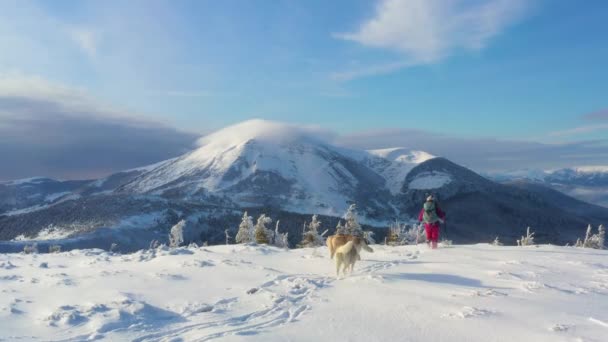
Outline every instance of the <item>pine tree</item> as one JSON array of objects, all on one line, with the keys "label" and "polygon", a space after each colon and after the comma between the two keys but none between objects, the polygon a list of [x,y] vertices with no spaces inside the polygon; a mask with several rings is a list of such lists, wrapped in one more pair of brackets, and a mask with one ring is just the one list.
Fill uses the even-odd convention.
[{"label": "pine tree", "polygon": [[169,246],[174,248],[178,247],[184,243],[183,230],[186,224],[186,221],[182,219],[176,224],[171,228],[169,236]]},{"label": "pine tree", "polygon": [[312,247],[323,246],[325,242],[321,234],[319,234],[319,230],[321,225],[321,221],[319,221],[317,215],[313,215],[312,220],[308,226],[305,222],[305,230],[303,233],[302,241],[300,244],[301,247]]},{"label": "pine tree", "polygon": [[263,214],[262,213],[259,217],[255,226],[255,241],[259,244],[268,244],[272,242],[272,232],[266,228],[266,224],[272,223],[272,219]]},{"label": "pine tree", "polygon": [[244,212],[237,234],[234,241],[238,244],[254,242],[254,228],[252,220],[254,219],[250,216],[249,217],[247,212]]},{"label": "pine tree", "polygon": [[339,221],[336,227],[336,234],[339,235],[343,235],[347,234],[346,228],[342,223],[342,221]]},{"label": "pine tree", "polygon": [[604,249],[605,245],[605,227],[602,225],[600,225],[598,229],[597,248],[600,249]]},{"label": "pine tree", "polygon": [[288,232],[284,233],[280,233],[279,230],[279,224],[280,220],[277,220],[275,228],[274,239],[274,244],[276,247],[288,249],[289,248],[288,237]]},{"label": "pine tree", "polygon": [[345,228],[346,234],[363,237],[364,234],[361,227],[358,222],[357,217],[356,204],[351,204],[347,210],[344,216],[345,222]]}]

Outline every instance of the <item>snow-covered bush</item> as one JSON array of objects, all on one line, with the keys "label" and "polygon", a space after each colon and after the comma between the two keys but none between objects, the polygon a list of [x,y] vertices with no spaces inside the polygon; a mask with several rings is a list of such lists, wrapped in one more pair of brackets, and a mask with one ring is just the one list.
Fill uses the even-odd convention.
[{"label": "snow-covered bush", "polygon": [[517,240],[517,245],[520,246],[529,246],[534,245],[534,232],[531,233],[530,231],[530,227],[528,227],[526,232],[526,236],[522,236],[520,240]]},{"label": "snow-covered bush", "polygon": [[178,247],[184,243],[184,228],[186,224],[186,221],[182,219],[176,224],[171,228],[169,236],[169,246],[173,248],[174,248]]},{"label": "snow-covered bush", "polygon": [[588,225],[585,238],[582,242],[579,238],[574,246],[579,247],[599,249],[604,249],[605,245],[605,229],[603,225],[598,226],[598,234],[592,234],[592,226]]},{"label": "snow-covered bush", "polygon": [[491,244],[494,246],[503,246],[503,243],[501,243],[498,236],[497,235],[495,239]]},{"label": "snow-covered bush", "polygon": [[38,252],[38,248],[37,243],[33,243],[32,245],[28,245],[24,246],[23,253],[26,254],[37,254]]},{"label": "snow-covered bush", "polygon": [[344,216],[345,222],[344,231],[345,229],[346,234],[363,237],[364,233],[357,219],[357,215],[356,204],[351,204],[347,210]]},{"label": "snow-covered bush", "polygon": [[375,244],[376,242],[374,238],[374,234],[376,234],[372,231],[363,231],[363,237],[367,242],[369,244]]},{"label": "snow-covered bush", "polygon": [[225,229],[225,244],[228,245],[229,245],[232,238],[229,233],[229,230],[227,229]]},{"label": "snow-covered bush", "polygon": [[289,248],[288,237],[288,232],[284,233],[280,233],[279,230],[279,220],[277,220],[275,228],[274,237],[274,244],[276,247],[288,249]]},{"label": "snow-covered bush", "polygon": [[259,217],[255,226],[255,239],[256,243],[261,244],[271,244],[273,240],[274,233],[266,227],[266,224],[272,223],[272,219],[264,214],[261,214]]},{"label": "snow-covered bush", "polygon": [[59,245],[51,245],[47,248],[49,249],[49,253],[60,253],[61,251],[61,246]]},{"label": "snow-covered bush", "polygon": [[244,212],[237,234],[234,241],[238,244],[254,242],[255,240],[254,232],[253,217],[249,216],[247,212]]},{"label": "snow-covered bush", "polygon": [[398,245],[413,245],[425,242],[426,236],[424,232],[422,225],[414,224],[409,225],[405,223],[401,223],[396,221],[389,226],[389,231],[387,239],[387,244],[395,246]]},{"label": "snow-covered bush", "polygon": [[319,231],[321,227],[321,221],[319,221],[317,215],[313,215],[312,220],[309,224],[304,223],[304,229],[301,244],[300,242],[300,247],[314,247],[323,246],[325,243],[323,236],[324,233],[320,235]]},{"label": "snow-covered bush", "polygon": [[156,249],[162,244],[157,240],[155,239],[150,242],[149,249],[154,250],[152,249]]}]

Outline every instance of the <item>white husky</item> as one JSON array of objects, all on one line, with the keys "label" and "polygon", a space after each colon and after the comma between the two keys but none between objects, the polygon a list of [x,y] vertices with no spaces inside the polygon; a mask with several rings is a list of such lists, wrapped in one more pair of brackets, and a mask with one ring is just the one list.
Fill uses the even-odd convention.
[{"label": "white husky", "polygon": [[373,252],[373,249],[368,246],[364,239],[360,239],[361,243],[356,243],[353,241],[349,241],[345,244],[337,248],[335,252],[336,270],[338,278],[339,277],[341,268],[344,275],[348,273],[352,273],[356,262],[360,259],[360,253],[362,248],[369,252]]}]

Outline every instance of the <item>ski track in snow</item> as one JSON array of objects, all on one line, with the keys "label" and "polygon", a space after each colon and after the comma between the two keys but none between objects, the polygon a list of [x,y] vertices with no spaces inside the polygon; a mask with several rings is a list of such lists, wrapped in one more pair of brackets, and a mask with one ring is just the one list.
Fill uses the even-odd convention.
[{"label": "ski track in snow", "polygon": [[[404,321],[412,324],[419,315],[441,321],[447,331],[411,336],[412,340],[444,340],[453,334],[453,340],[486,341],[487,334],[496,329],[508,332],[520,330],[518,338],[544,341],[595,340],[608,329],[605,302],[608,295],[608,265],[600,257],[568,255],[581,249],[557,247],[531,249],[482,245],[456,247],[431,251],[422,246],[392,247],[374,246],[375,254],[363,253],[352,274],[338,278],[325,250],[305,249],[286,251],[270,247],[233,245],[202,248],[159,249],[122,255],[93,250],[41,255],[0,254],[0,341],[25,340],[75,341],[94,340],[126,340],[138,342],[233,340],[287,340],[283,335],[295,331],[309,334],[306,339],[318,339],[321,335],[312,324],[341,324],[337,330],[342,331],[370,324],[367,320],[350,322],[316,317],[339,309],[350,302],[397,291],[409,292],[403,299],[387,297],[390,304],[442,301],[431,309],[424,306]],[[537,320],[538,329],[527,331],[530,325],[515,329],[520,315]],[[403,311],[384,312],[393,308],[389,305],[369,317],[397,318]],[[486,333],[472,334],[468,321],[487,328]],[[338,296],[343,291],[353,291],[344,303]],[[374,336],[378,340],[392,340],[394,335]],[[407,330],[417,331],[421,328],[412,325]],[[355,335],[348,340],[365,340]],[[544,308],[559,304],[559,309]],[[598,309],[589,311],[591,303]],[[54,296],[43,296],[50,290]],[[506,257],[495,257],[502,252]],[[326,338],[339,339],[340,335]]]}]

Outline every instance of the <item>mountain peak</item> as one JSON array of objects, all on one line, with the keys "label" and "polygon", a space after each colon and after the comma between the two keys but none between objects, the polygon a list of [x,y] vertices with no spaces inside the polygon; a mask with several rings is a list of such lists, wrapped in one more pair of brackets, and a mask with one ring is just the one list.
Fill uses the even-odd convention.
[{"label": "mountain peak", "polygon": [[299,125],[259,119],[252,119],[230,126],[226,127],[199,139],[198,144],[202,147],[214,147],[220,149],[224,149],[245,144],[252,141],[282,145],[292,143],[298,141],[303,141],[315,143],[324,143],[333,139],[333,134],[317,126],[303,125]]}]

